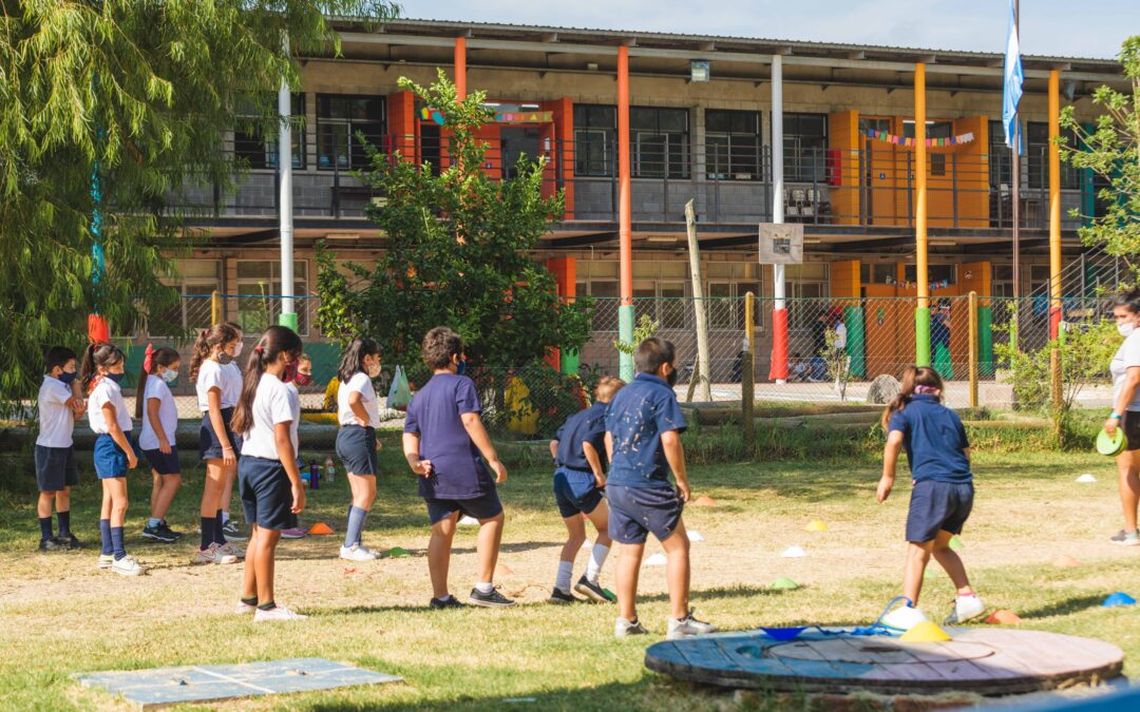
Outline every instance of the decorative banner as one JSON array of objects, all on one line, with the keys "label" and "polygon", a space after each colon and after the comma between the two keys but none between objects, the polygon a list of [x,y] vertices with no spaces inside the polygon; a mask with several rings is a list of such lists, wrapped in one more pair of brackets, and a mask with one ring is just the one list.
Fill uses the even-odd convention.
[{"label": "decorative banner", "polygon": [[[553,112],[547,111],[504,111],[496,110],[492,119],[493,123],[514,124],[545,123],[553,123]],[[422,107],[419,114],[423,120],[429,120],[439,125],[445,125],[446,121],[444,116],[440,110],[428,107]]]},{"label": "decorative banner", "polygon": [[[866,136],[870,139],[901,146],[912,148],[917,144],[915,139],[888,133],[874,129],[867,129]],[[975,137],[972,131],[960,135],[942,138],[927,138],[924,143],[928,147],[945,147],[965,144],[974,141]]]},{"label": "decorative banner", "polygon": [[[907,289],[918,287],[918,283],[910,281],[896,281],[889,278],[886,283]],[[927,285],[932,292],[937,290],[949,288],[951,285],[948,280],[943,280],[931,282]]]}]

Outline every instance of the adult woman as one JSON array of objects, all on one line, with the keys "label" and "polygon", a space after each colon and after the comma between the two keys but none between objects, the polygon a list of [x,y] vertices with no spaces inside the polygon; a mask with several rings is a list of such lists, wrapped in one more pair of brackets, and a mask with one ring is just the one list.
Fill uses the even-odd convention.
[{"label": "adult woman", "polygon": [[1115,543],[1128,546],[1140,546],[1140,535],[1137,531],[1137,511],[1140,500],[1140,298],[1140,287],[1119,293],[1115,298],[1113,312],[1118,331],[1125,339],[1110,362],[1110,370],[1113,380],[1113,410],[1103,427],[1111,436],[1117,427],[1123,428],[1127,443],[1125,449],[1116,458],[1119,479],[1118,484],[1124,518],[1124,528],[1111,538]]}]

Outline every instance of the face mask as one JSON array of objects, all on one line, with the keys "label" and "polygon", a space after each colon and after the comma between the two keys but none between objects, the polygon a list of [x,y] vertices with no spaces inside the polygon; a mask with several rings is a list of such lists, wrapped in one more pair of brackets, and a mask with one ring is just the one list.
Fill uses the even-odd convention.
[{"label": "face mask", "polygon": [[172,369],[168,369],[168,370],[162,373],[161,377],[166,384],[171,384],[175,382],[178,378],[178,371]]},{"label": "face mask", "polygon": [[1116,327],[1120,335],[1126,338],[1136,331],[1136,325],[1132,323],[1119,323]]},{"label": "face mask", "polygon": [[286,365],[281,377],[282,382],[287,383],[297,380],[298,375],[297,366],[295,362]]},{"label": "face mask", "polygon": [[234,361],[234,356],[222,350],[218,355],[217,359],[219,364],[224,366],[229,364]]},{"label": "face mask", "polygon": [[466,375],[466,368],[467,364],[465,359],[460,359],[457,365],[457,375]]},{"label": "face mask", "polygon": [[312,373],[304,373],[297,371],[294,378],[294,382],[299,386],[308,386],[312,381]]},{"label": "face mask", "polygon": [[678,378],[678,371],[672,368],[666,378],[667,382],[671,387],[676,385]]},{"label": "face mask", "polygon": [[66,385],[70,385],[74,380],[76,376],[75,372],[65,372],[61,372],[57,379]]},{"label": "face mask", "polygon": [[125,376],[125,373],[106,373],[105,376],[108,379],[117,384],[121,383],[121,382]]},{"label": "face mask", "polygon": [[243,342],[239,340],[236,344],[234,351],[233,357],[236,358],[240,356],[242,352],[243,348]]}]

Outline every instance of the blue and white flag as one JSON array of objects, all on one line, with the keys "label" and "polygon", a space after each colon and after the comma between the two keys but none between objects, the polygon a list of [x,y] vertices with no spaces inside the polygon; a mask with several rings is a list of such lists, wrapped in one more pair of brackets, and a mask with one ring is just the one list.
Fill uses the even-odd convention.
[{"label": "blue and white flag", "polygon": [[1002,115],[1006,146],[1014,148],[1015,133],[1017,126],[1019,104],[1023,93],[1023,86],[1024,76],[1021,61],[1019,41],[1012,0],[1010,4],[1009,21],[1006,50],[1004,59],[1003,110]]}]

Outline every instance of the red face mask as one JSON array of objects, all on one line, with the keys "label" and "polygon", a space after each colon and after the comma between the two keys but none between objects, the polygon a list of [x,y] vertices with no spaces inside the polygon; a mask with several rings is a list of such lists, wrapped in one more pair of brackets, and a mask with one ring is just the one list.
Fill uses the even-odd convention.
[{"label": "red face mask", "polygon": [[297,371],[294,377],[294,381],[297,385],[302,387],[307,386],[312,382],[312,375],[309,373],[305,373]]},{"label": "red face mask", "polygon": [[296,381],[298,376],[298,368],[296,362],[292,362],[287,364],[282,374],[281,378],[282,382],[287,383]]}]

